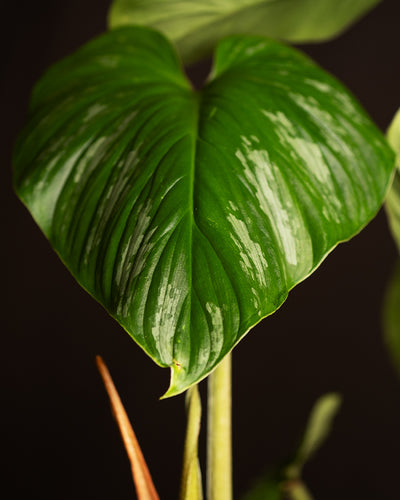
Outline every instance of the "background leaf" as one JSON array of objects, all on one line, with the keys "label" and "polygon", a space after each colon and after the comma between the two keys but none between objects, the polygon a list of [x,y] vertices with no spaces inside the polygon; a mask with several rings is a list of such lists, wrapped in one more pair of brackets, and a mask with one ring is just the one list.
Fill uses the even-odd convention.
[{"label": "background leaf", "polygon": [[398,374],[400,375],[400,260],[399,260],[392,274],[390,281],[389,281],[385,295],[383,311],[383,331],[386,345],[394,366],[396,369]]},{"label": "background leaf", "polygon": [[280,485],[280,480],[272,475],[258,479],[257,481],[251,488],[242,498],[242,500],[282,500],[282,491]]},{"label": "background leaf", "polygon": [[321,447],[329,435],[331,431],[333,420],[339,410],[341,403],[341,396],[336,393],[331,393],[323,395],[317,400],[312,409],[301,440],[299,445],[292,458],[288,460],[282,465],[275,467],[270,473],[259,479],[257,481],[243,498],[245,500],[312,500],[312,496],[303,482],[301,478],[302,469],[306,462],[310,460],[318,449]]},{"label": "background leaf", "polygon": [[331,393],[323,396],[317,400],[312,410],[302,439],[295,457],[290,466],[291,471],[295,478],[299,477],[300,471],[306,462],[309,461],[324,442],[330,433],[333,421],[341,405],[341,397],[335,393]]},{"label": "background leaf", "polygon": [[17,142],[14,161],[16,190],[64,262],[84,288],[99,300],[158,364],[173,368],[169,395],[178,394],[207,375],[256,322],[275,311],[286,298],[288,291],[310,274],[337,243],[353,236],[375,215],[382,202],[393,166],[393,155],[386,142],[356,102],[338,82],[297,51],[261,37],[231,37],[220,44],[208,85],[200,92],[194,92],[180,70],[179,63],[169,44],[160,34],[144,28],[126,28],[106,33],[48,71],[34,90],[28,124]]},{"label": "background leaf", "polygon": [[114,0],[109,13],[109,24],[113,28],[125,25],[145,25],[159,30],[175,43],[184,61],[191,62],[212,51],[219,41],[227,35],[240,34],[264,35],[289,41],[300,43],[325,40],[336,35],[374,6],[381,0],[310,0],[204,0],[200,2],[189,0]]},{"label": "background leaf", "polygon": [[396,163],[397,168],[394,176],[393,183],[388,193],[386,201],[386,210],[391,231],[400,253],[400,109],[399,109],[392,122],[388,130],[387,136],[389,143],[397,154]]}]

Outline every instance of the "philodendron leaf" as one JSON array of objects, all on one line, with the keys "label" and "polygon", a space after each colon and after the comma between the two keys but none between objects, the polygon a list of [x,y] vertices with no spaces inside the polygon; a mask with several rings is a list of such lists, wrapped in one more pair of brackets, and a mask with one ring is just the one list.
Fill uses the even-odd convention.
[{"label": "philodendron leaf", "polygon": [[400,253],[400,109],[399,109],[392,122],[388,130],[387,136],[389,143],[397,154],[396,163],[396,170],[392,185],[389,191],[386,201],[386,211],[388,215],[389,225],[399,251]]},{"label": "philodendron leaf", "polygon": [[198,2],[191,0],[114,0],[109,13],[109,24],[113,28],[125,25],[144,25],[159,30],[175,43],[184,61],[191,62],[211,52],[219,41],[227,35],[239,34],[262,35],[299,43],[325,40],[337,35],[363,14],[379,3],[380,0],[209,0]]},{"label": "philodendron leaf", "polygon": [[230,37],[218,46],[212,75],[203,91],[194,91],[183,74],[173,49],[163,36],[146,28],[133,27],[107,32],[49,70],[34,89],[28,124],[17,142],[14,160],[16,189],[49,240],[81,285],[94,296],[160,366],[173,368],[169,395],[178,394],[206,376],[255,324],[281,306],[291,288],[308,276],[335,245],[357,233],[377,212],[384,197],[394,162],[393,154],[383,137],[344,88],[305,56],[281,44],[261,37]]}]

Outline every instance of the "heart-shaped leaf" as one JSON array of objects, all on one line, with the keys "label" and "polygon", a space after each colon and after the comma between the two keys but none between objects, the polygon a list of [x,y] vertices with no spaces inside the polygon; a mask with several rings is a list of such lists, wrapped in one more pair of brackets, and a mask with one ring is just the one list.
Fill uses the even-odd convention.
[{"label": "heart-shaped leaf", "polygon": [[386,201],[386,211],[388,216],[389,224],[393,237],[397,245],[398,249],[400,253],[400,109],[399,109],[392,122],[388,130],[387,136],[389,143],[397,154],[396,163],[397,168],[394,176],[393,183],[388,193]]},{"label": "heart-shaped leaf", "polygon": [[337,35],[363,14],[381,1],[379,0],[320,0],[316,1],[304,0],[204,0],[197,2],[190,0],[114,0],[109,13],[109,25],[114,28],[124,25],[144,25],[159,30],[175,43],[184,61],[191,62],[211,52],[219,41],[227,35],[238,34],[262,35],[298,43],[324,40]]},{"label": "heart-shaped leaf", "polygon": [[200,93],[193,90],[184,76],[172,47],[162,35],[145,28],[123,28],[103,35],[49,70],[34,89],[28,124],[17,142],[14,160],[16,189],[57,252],[81,285],[105,307],[159,365],[173,368],[168,396],[179,393],[206,376],[256,323],[280,307],[292,287],[309,275],[336,244],[353,236],[374,216],[382,203],[394,162],[393,153],[382,136],[355,101],[337,81],[296,50],[261,37],[230,37],[220,44],[208,84]]}]

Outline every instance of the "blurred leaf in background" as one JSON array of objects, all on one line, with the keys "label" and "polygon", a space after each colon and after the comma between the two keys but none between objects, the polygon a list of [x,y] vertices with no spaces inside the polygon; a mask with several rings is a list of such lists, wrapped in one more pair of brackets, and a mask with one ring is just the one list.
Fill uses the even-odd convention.
[{"label": "blurred leaf in background", "polygon": [[383,329],[385,342],[390,356],[394,366],[400,377],[400,259],[399,259],[389,282],[385,295],[383,309]]},{"label": "blurred leaf in background", "polygon": [[[386,289],[383,307],[383,329],[385,341],[389,354],[398,373],[400,376],[400,261],[399,259]],[[388,129],[387,136],[389,143],[397,154],[396,165],[396,171],[394,175],[393,183],[388,193],[385,206],[389,224],[390,230],[400,253],[400,108]]]},{"label": "blurred leaf in background", "polygon": [[[394,177],[392,186],[389,191],[386,201],[386,209],[390,228],[400,253],[400,109],[399,109],[392,122],[388,130],[387,135],[389,143],[397,155],[396,164],[396,171]],[[399,303],[399,309],[400,307],[400,301]]]},{"label": "blurred leaf in background", "polygon": [[308,489],[302,480],[302,470],[307,461],[312,459],[315,454],[325,442],[331,432],[334,419],[341,405],[341,397],[336,393],[329,393],[319,398],[312,409],[302,437],[299,445],[292,458],[287,461],[282,465],[277,467],[256,482],[249,492],[244,496],[242,500],[314,500]]},{"label": "blurred leaf in background", "polygon": [[340,33],[361,16],[381,1],[379,0],[209,0],[196,1],[189,0],[114,0],[109,13],[109,24],[113,28],[125,25],[144,25],[163,32],[176,46],[184,62],[189,63],[210,54],[220,40],[228,35],[237,34],[263,35],[296,43],[316,42],[332,38]]}]

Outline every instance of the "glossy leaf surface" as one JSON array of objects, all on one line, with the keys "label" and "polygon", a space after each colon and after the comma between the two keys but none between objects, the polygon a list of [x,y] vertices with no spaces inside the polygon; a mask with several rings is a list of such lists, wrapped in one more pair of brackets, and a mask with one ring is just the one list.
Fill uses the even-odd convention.
[{"label": "glossy leaf surface", "polygon": [[57,252],[81,285],[105,307],[159,365],[173,368],[169,395],[177,394],[204,377],[213,369],[254,324],[277,309],[286,298],[288,291],[310,274],[337,243],[353,236],[377,213],[386,191],[394,161],[387,143],[356,102],[338,82],[297,51],[261,37],[232,37],[219,44],[210,81],[201,92],[194,92],[184,76],[171,45],[160,34],[144,28],[125,28],[103,35],[49,70],[34,89],[28,124],[17,142],[14,160],[16,189]]},{"label": "glossy leaf surface", "polygon": [[299,43],[325,40],[338,34],[367,11],[380,2],[380,0],[287,0],[204,0],[197,2],[190,0],[114,0],[109,15],[109,25],[114,28],[124,25],[143,25],[154,28],[162,32],[175,43],[184,61],[190,62],[212,52],[218,41],[228,35],[239,34],[262,35]]},{"label": "glossy leaf surface", "polygon": [[395,116],[389,128],[387,136],[389,143],[392,147],[397,155],[396,162],[396,166],[397,166],[392,185],[389,191],[386,201],[386,210],[388,215],[389,225],[398,249],[400,253],[400,109]]}]

